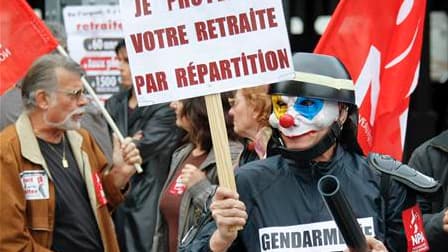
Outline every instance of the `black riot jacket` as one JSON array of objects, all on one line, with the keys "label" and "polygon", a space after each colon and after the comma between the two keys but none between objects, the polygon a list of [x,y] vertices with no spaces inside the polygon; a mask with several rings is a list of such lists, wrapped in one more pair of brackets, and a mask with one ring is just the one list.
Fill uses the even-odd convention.
[{"label": "black riot jacket", "polygon": [[[292,160],[283,158],[279,155],[273,156],[267,159],[250,163],[237,169],[236,182],[240,199],[245,203],[248,214],[247,224],[239,234],[229,251],[262,251],[260,246],[267,248],[280,245],[271,239],[269,244],[265,244],[266,240],[260,243],[259,232],[260,228],[271,227],[284,227],[333,220],[317,188],[317,182],[323,176],[329,174],[336,176],[339,180],[341,188],[350,203],[357,218],[372,217],[376,239],[382,240],[390,251],[406,251],[407,242],[404,232],[402,220],[402,211],[414,205],[416,201],[414,191],[391,179],[386,192],[382,193],[380,187],[381,173],[369,167],[366,158],[357,154],[349,153],[339,147],[332,161],[328,163],[303,163],[299,164]],[[188,246],[182,247],[183,251],[208,251],[208,241],[216,226],[211,222],[205,226]],[[386,200],[383,194],[388,195]]]}]

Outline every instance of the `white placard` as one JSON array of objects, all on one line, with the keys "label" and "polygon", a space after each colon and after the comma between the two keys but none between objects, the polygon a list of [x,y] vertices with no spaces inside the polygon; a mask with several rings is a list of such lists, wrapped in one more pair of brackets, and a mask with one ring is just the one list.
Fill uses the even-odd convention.
[{"label": "white placard", "polygon": [[[285,252],[289,251],[300,252],[318,252],[343,251],[346,247],[345,242],[334,221],[327,221],[325,222],[321,222],[297,225],[292,226],[272,227],[263,228],[259,229],[260,251],[267,252]],[[372,217],[370,217],[357,219],[364,234],[368,236],[375,236],[375,232]]]},{"label": "white placard", "polygon": [[123,37],[120,10],[118,5],[99,5],[89,6],[66,6],[63,11],[64,22],[67,34],[67,44],[70,56],[74,60],[79,63],[86,72],[86,78],[90,85],[102,100],[106,99],[112,94],[119,91],[119,86],[121,80],[118,69],[118,62],[115,52],[115,47],[120,39]]},{"label": "white placard", "polygon": [[281,0],[169,0],[165,1],[147,0],[120,0],[123,26],[133,79],[139,105],[141,106],[233,90],[241,88],[276,82],[294,77],[290,48]]}]

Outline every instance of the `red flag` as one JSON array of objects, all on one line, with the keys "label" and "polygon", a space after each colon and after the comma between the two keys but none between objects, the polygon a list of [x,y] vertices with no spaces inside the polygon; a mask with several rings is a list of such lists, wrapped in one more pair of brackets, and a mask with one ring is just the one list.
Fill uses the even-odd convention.
[{"label": "red flag", "polygon": [[374,0],[352,1],[341,0],[336,9],[327,28],[315,49],[316,53],[333,55],[337,57],[344,63],[355,82],[356,98],[360,111],[358,126],[358,140],[365,153],[373,151],[390,155],[397,159],[401,160],[403,151],[410,95],[416,87],[419,71],[426,0]]},{"label": "red flag", "polygon": [[21,78],[22,78],[34,60],[40,56],[49,52],[56,48],[58,43],[46,26],[36,15],[27,3],[23,0],[0,0],[0,91],[0,95],[10,88]]}]

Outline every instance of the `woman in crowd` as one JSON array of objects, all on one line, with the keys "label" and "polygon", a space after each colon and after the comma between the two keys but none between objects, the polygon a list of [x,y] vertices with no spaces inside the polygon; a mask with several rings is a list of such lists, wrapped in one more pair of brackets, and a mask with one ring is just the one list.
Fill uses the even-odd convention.
[{"label": "woman in crowd", "polygon": [[[186,131],[185,143],[174,152],[172,156],[169,174],[162,191],[159,202],[159,212],[157,220],[156,231],[153,241],[153,251],[167,251],[172,252],[177,251],[178,245],[181,239],[191,226],[195,225],[200,218],[207,201],[213,193],[218,183],[216,167],[216,162],[212,145],[211,135],[204,97],[197,97],[195,98],[172,102],[170,106],[176,112],[176,125]],[[242,147],[238,140],[237,136],[232,129],[233,126],[228,113],[230,106],[228,101],[229,93],[221,94],[232,162],[235,163],[241,151]]]},{"label": "woman in crowd", "polygon": [[232,106],[229,113],[233,118],[234,132],[244,139],[244,148],[239,159],[239,166],[255,160],[264,159],[274,146],[278,145],[278,138],[274,138],[272,129],[269,125],[269,118],[272,108],[270,95],[266,94],[269,86],[265,85],[248,88],[243,88],[236,91],[234,97],[229,99],[230,105]]}]

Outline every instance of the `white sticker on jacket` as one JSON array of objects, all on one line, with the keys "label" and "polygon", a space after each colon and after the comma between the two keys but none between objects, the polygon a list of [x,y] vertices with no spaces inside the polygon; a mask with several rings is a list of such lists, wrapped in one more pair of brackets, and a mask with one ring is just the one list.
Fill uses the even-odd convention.
[{"label": "white sticker on jacket", "polygon": [[[261,251],[278,252],[306,252],[304,251],[310,252],[314,251],[318,252],[331,251],[343,251],[346,247],[345,242],[334,221],[327,221],[325,222],[321,222],[291,226],[269,227],[259,229],[259,233],[260,247]],[[370,217],[357,219],[364,234],[368,236],[375,236],[373,221],[373,217]]]},{"label": "white sticker on jacket", "polygon": [[49,199],[49,189],[48,176],[44,170],[32,170],[30,171],[25,171],[20,173],[20,177],[23,189],[25,193],[25,200],[40,200]]}]

